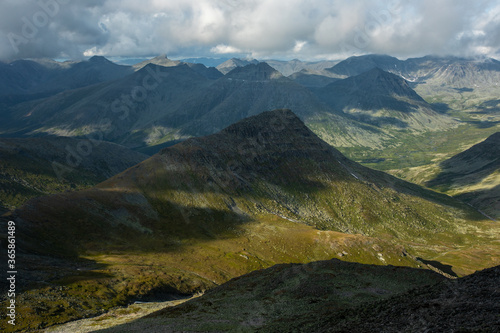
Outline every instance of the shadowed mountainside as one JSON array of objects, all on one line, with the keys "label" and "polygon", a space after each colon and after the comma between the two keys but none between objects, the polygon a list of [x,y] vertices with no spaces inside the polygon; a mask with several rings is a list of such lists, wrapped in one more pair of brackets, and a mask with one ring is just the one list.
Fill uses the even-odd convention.
[{"label": "shadowed mountainside", "polygon": [[[192,65],[180,64],[168,67],[157,66],[154,62],[162,63],[165,58],[154,59],[135,73],[119,80],[104,83],[66,92],[42,100],[23,103],[7,109],[2,116],[4,120],[0,127],[4,136],[49,134],[67,136],[91,135],[96,132],[105,133],[105,140],[136,148],[152,145],[171,145],[189,137],[212,134],[237,121],[265,110],[280,108],[291,108],[299,111],[298,115],[307,121],[322,125],[327,124],[330,133],[325,133],[322,126],[317,132],[328,137],[328,141],[337,145],[368,144],[380,144],[381,140],[391,137],[373,126],[358,123],[327,107],[308,89],[285,77],[265,63],[253,64],[243,67],[239,67],[222,77],[212,76],[203,65]],[[199,70],[198,66],[203,66],[204,71]]]},{"label": "shadowed mountainside", "polygon": [[[270,214],[319,228],[374,236],[388,233],[399,238],[415,241],[419,239],[423,241],[439,230],[445,233],[457,229],[460,217],[464,222],[471,217],[481,221],[481,217],[452,199],[376,171],[365,168],[345,158],[341,153],[318,138],[291,111],[274,111],[249,118],[210,136],[190,139],[173,147],[164,149],[157,155],[88,191],[57,195],[60,203],[67,201],[70,207],[45,208],[44,200],[54,200],[48,197],[35,200],[28,206],[16,211],[16,215],[25,220],[58,220],[51,215],[56,208],[60,217],[79,209],[79,205],[92,201],[103,209],[112,196],[113,207],[125,206],[124,214],[112,223],[124,224],[129,219],[131,229],[143,230],[145,237],[153,226],[166,225],[161,219],[172,219],[169,206],[209,210],[225,212],[243,219],[254,218],[260,214]],[[99,210],[91,212],[88,221],[99,221]],[[92,230],[80,231],[88,241],[92,238]],[[137,201],[150,204],[137,204],[126,198],[130,195],[137,196]],[[113,228],[100,235],[113,235]],[[200,234],[208,226],[200,227]],[[67,224],[68,228],[80,227]],[[73,239],[70,246],[76,245]]]},{"label": "shadowed mountainside", "polygon": [[[363,332],[480,332],[497,332],[500,328],[500,319],[498,315],[500,311],[500,294],[497,289],[500,282],[500,267],[496,266],[460,279],[444,281],[431,287],[423,287],[395,297],[369,305],[328,315],[320,312],[316,314],[317,320],[304,317],[295,321],[297,324],[296,328],[310,327],[311,330],[318,332],[344,332],[348,331]],[[271,332],[280,332],[280,324],[266,327],[262,331]]]},{"label": "shadowed mountainside", "polygon": [[500,220],[500,133],[499,131],[486,139],[463,152],[456,155],[440,164],[441,171],[435,178],[427,182],[426,185],[440,190],[455,196],[464,201],[483,211],[490,216]]},{"label": "shadowed mountainside", "polygon": [[[3,125],[4,135],[16,135],[23,134],[32,135],[49,134],[67,136],[73,136],[92,135],[97,132],[103,134],[105,140],[114,142],[127,144],[132,147],[138,145],[137,141],[154,141],[164,136],[164,129],[156,124],[161,118],[167,116],[182,106],[194,94],[200,89],[208,84],[210,80],[199,74],[186,65],[182,65],[171,67],[162,67],[153,64],[149,64],[136,72],[120,80],[104,83],[62,93],[43,100],[19,104],[9,110],[9,116]],[[176,118],[171,126],[175,126]]]},{"label": "shadowed mountainside", "polygon": [[52,94],[65,90],[78,88],[102,82],[120,78],[132,73],[132,68],[128,66],[123,66],[115,64],[103,57],[95,56],[86,61],[66,62],[58,62],[47,59],[23,60],[17,60],[11,63],[7,64],[0,62],[0,102],[13,100],[7,96],[23,95],[25,100],[31,99],[30,95],[43,94],[41,93]]},{"label": "shadowed mountainside", "polygon": [[115,144],[96,140],[88,140],[60,137],[41,137],[37,138],[0,138],[0,206],[12,209],[17,208],[31,198],[43,195],[70,190],[81,189],[95,185],[145,160],[148,156]]},{"label": "shadowed mountainside", "polygon": [[[498,229],[475,210],[451,198],[422,188],[377,171],[371,170],[349,160],[310,131],[298,117],[288,110],[276,110],[245,119],[213,135],[190,139],[163,150],[158,154],[91,189],[33,199],[5,218],[16,221],[17,246],[22,249],[19,267],[32,267],[22,261],[37,261],[37,272],[20,272],[28,280],[21,283],[31,289],[20,296],[23,304],[30,304],[30,308],[21,306],[18,310],[21,314],[19,328],[38,328],[61,322],[162,291],[173,293],[192,293],[208,289],[248,272],[285,262],[306,262],[335,258],[369,264],[388,264],[414,267],[425,265],[417,256],[431,263],[435,260],[459,275],[495,265],[497,257],[484,255],[498,252]],[[62,255],[80,270],[62,269],[50,258]],[[65,299],[71,299],[72,307],[64,307]],[[57,310],[58,316],[49,315]]]},{"label": "shadowed mountainside", "polygon": [[444,130],[456,126],[455,121],[446,116],[439,114],[410,87],[407,81],[396,75],[384,71],[377,67],[361,74],[331,83],[323,88],[315,90],[322,101],[329,105],[335,110],[341,111],[351,115],[360,121],[381,127],[392,127],[414,131]]},{"label": "shadowed mountainside", "polygon": [[257,271],[232,280],[210,291],[201,297],[172,308],[161,310],[126,324],[99,331],[104,332],[142,332],[146,327],[150,332],[213,331],[301,332],[470,332],[496,332],[500,327],[500,295],[498,291],[500,280],[500,266],[493,267],[456,280],[445,279],[428,271],[397,267],[361,265],[333,260],[297,265],[277,265],[265,270]]},{"label": "shadowed mountainside", "polygon": [[303,331],[313,331],[298,324],[296,318],[305,318],[312,317],[321,322],[318,312],[327,318],[329,314],[356,307],[360,305],[386,299],[414,288],[438,283],[446,278],[430,271],[403,267],[378,266],[344,262],[335,259],[304,264],[280,264],[264,270],[255,271],[246,275],[233,279],[222,285],[209,291],[205,295],[176,307],[162,310],[127,324],[98,332],[141,332],[146,326],[150,332],[211,331],[267,331],[268,325],[282,332]]}]

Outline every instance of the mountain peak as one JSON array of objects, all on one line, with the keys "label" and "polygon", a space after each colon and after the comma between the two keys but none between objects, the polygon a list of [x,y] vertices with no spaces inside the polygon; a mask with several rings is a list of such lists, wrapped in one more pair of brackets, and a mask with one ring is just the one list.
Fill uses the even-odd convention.
[{"label": "mountain peak", "polygon": [[256,64],[250,64],[243,67],[237,67],[229,72],[226,76],[233,79],[252,80],[258,81],[263,80],[267,80],[283,78],[283,75],[278,71],[265,62],[261,62]]},{"label": "mountain peak", "polygon": [[[338,151],[320,139],[289,109],[278,109],[273,111],[269,111],[247,118],[227,127],[219,132],[208,136],[192,138],[171,147],[164,149],[158,154],[168,159],[177,159],[179,155],[194,164],[205,166],[210,163],[220,164],[230,161],[235,168],[240,170],[240,177],[251,179],[258,169],[266,176],[275,171],[271,170],[266,171],[261,169],[263,165],[276,165],[282,161],[286,164],[296,159],[306,158],[311,161],[344,161],[345,157]],[[234,188],[242,185],[241,181],[237,181]],[[345,171],[340,171],[341,174],[345,177]]]},{"label": "mountain peak", "polygon": [[358,75],[339,81],[332,83],[332,86],[346,84],[350,87],[351,92],[357,91],[363,94],[369,93],[373,95],[377,95],[407,97],[423,102],[423,99],[411,88],[406,80],[397,75],[385,71],[378,67],[375,67]]},{"label": "mountain peak", "polygon": [[227,61],[228,65],[230,63],[238,66],[241,67],[245,66],[249,64],[258,64],[259,62],[258,60],[254,59],[244,59],[236,58],[232,58]]},{"label": "mountain peak", "polygon": [[221,72],[221,73],[226,74],[230,72],[232,70],[238,67],[242,67],[246,66],[250,64],[258,64],[259,62],[258,60],[254,59],[248,60],[236,58],[232,58],[215,67]]},{"label": "mountain peak", "polygon": [[358,75],[362,73],[370,70],[376,67],[381,68],[385,70],[396,68],[402,64],[400,60],[394,57],[386,55],[371,54],[369,55],[357,56],[353,56],[345,60],[340,62],[327,70],[338,75],[351,76]]},{"label": "mountain peak", "polygon": [[152,72],[157,73],[163,73],[159,75],[166,75],[167,72],[169,76],[181,77],[185,80],[192,79],[198,80],[200,79],[204,80],[203,76],[192,68],[186,63],[181,63],[177,65],[173,66],[166,66],[153,62],[149,62],[142,67],[136,70],[134,77],[138,80],[142,80],[145,75],[151,75]]},{"label": "mountain peak", "polygon": [[146,60],[132,66],[137,70],[138,70],[144,67],[149,64],[153,64],[165,67],[170,67],[177,66],[182,62],[178,61],[169,59],[166,54],[163,54],[158,56],[151,59]]},{"label": "mountain peak", "polygon": [[[379,126],[397,126],[402,129],[411,126],[415,129],[429,128],[430,118],[435,122],[436,126],[450,126],[450,121],[441,117],[433,111],[431,106],[411,88],[407,80],[376,67],[357,75],[336,81],[318,91],[320,98],[334,108],[346,112],[357,111],[353,114],[361,120]],[[427,111],[416,118],[411,118],[416,114],[415,112],[422,109]],[[377,116],[374,115],[374,110],[385,110]],[[426,119],[424,125],[418,118]],[[398,114],[391,111],[403,112]],[[363,110],[363,114],[358,111]]]},{"label": "mountain peak", "polygon": [[152,60],[170,60],[167,55],[168,54],[161,54],[151,59]]},{"label": "mountain peak", "polygon": [[291,135],[306,136],[310,136],[312,133],[300,119],[289,109],[275,109],[277,110],[263,112],[257,115],[246,118],[222,130],[220,133],[224,135],[231,135],[245,139],[255,137],[264,132],[280,132],[280,136],[286,133]]},{"label": "mountain peak", "polygon": [[112,63],[111,61],[106,58],[102,56],[93,56],[87,60],[91,63],[101,64]]},{"label": "mountain peak", "polygon": [[379,67],[374,67],[374,68],[367,71],[358,75],[360,77],[365,78],[363,79],[374,78],[372,79],[384,78],[390,80],[394,80],[403,83],[407,81],[403,79],[403,78],[399,76],[384,70]]}]

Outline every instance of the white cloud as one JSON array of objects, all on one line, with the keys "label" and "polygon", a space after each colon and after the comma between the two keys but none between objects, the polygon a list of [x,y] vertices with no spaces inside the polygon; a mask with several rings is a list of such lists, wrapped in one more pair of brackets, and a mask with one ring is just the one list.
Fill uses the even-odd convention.
[{"label": "white cloud", "polygon": [[495,55],[500,49],[500,5],[497,0],[423,0],[419,1],[401,0],[361,0],[355,1],[333,0],[106,0],[69,1],[68,5],[59,0],[40,0],[46,4],[58,3],[55,15],[48,15],[47,23],[39,27],[33,37],[25,38],[27,20],[31,24],[45,12],[37,1],[25,0],[0,0],[0,59],[27,57],[58,57],[63,54],[75,58],[96,54],[108,56],[141,56],[158,54],[204,56],[217,54],[246,53],[263,57],[296,57],[310,60],[320,55],[331,58],[359,53],[385,53],[403,57],[427,54],[474,55],[481,54]]},{"label": "white cloud", "polygon": [[242,53],[242,50],[239,49],[235,47],[223,44],[220,44],[215,47],[211,48],[210,52],[214,53],[215,54],[227,54]]},{"label": "white cloud", "polygon": [[85,50],[83,54],[84,54],[85,57],[91,57],[97,55],[98,55],[97,49],[96,47],[92,47],[92,48]]},{"label": "white cloud", "polygon": [[304,47],[307,43],[307,41],[296,41],[293,50],[294,53],[299,53]]}]

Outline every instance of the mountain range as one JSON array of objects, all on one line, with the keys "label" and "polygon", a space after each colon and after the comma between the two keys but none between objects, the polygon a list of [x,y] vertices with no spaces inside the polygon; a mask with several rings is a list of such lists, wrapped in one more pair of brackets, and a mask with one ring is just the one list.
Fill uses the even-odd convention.
[{"label": "mountain range", "polygon": [[[304,262],[334,258],[368,264],[388,264],[413,267],[426,267],[448,276],[465,275],[477,269],[498,264],[497,257],[481,255],[485,253],[498,253],[498,227],[485,217],[459,201],[352,162],[316,136],[295,114],[288,110],[275,110],[245,119],[213,135],[190,139],[162,151],[143,162],[89,189],[33,199],[5,218],[16,222],[16,233],[22,254],[19,267],[30,267],[35,259],[38,267],[36,273],[22,271],[25,285],[39,285],[33,292],[23,294],[22,304],[31,305],[17,309],[23,313],[21,328],[39,328],[124,303],[136,297],[144,297],[156,293],[192,293],[209,289],[234,277],[279,263]],[[50,317],[40,317],[40,313],[58,313]],[[70,308],[62,305],[69,300],[73,303]]]},{"label": "mountain range", "polygon": [[[106,140],[138,149],[156,145],[168,145],[191,136],[211,134],[239,120],[267,109],[288,108],[299,110],[299,116],[318,134],[326,141],[338,147],[360,147],[380,148],[390,141],[396,142],[402,130],[409,133],[450,129],[456,126],[456,122],[449,116],[438,113],[409,87],[407,82],[398,77],[376,70],[361,74],[357,77],[336,81],[325,87],[312,90],[284,76],[266,63],[251,64],[244,67],[236,67],[224,76],[213,68],[209,69],[200,64],[186,64],[169,60],[165,55],[137,65],[137,71],[123,78],[66,92],[41,100],[17,104],[4,111],[2,131],[3,135],[35,135],[46,134],[70,136],[84,136],[99,130],[109,132]],[[143,87],[145,78],[161,79],[161,84],[149,83],[155,87],[149,91]]]},{"label": "mountain range", "polygon": [[208,85],[209,80],[186,65],[170,67],[164,67],[151,64],[120,80],[103,83],[61,93],[43,100],[19,104],[11,108],[9,116],[3,124],[4,131],[18,131],[34,135],[43,133],[67,136],[86,136],[99,131],[105,134],[105,140],[124,144],[132,140],[131,146],[137,145],[131,136],[139,136],[142,142],[161,138],[161,128],[156,128],[155,123],[182,107],[185,102],[194,94],[203,87]]},{"label": "mountain range", "polygon": [[[11,72],[0,80],[7,86],[15,87],[11,78],[15,76],[23,87],[18,94],[4,94],[0,115],[0,135],[4,137],[58,135],[80,138],[96,136],[150,154],[190,137],[214,133],[236,121],[268,109],[287,107],[297,111],[303,121],[324,140],[340,149],[350,157],[359,161],[368,161],[371,167],[389,171],[400,166],[415,166],[442,161],[456,151],[455,146],[471,145],[493,133],[500,122],[496,120],[497,98],[490,92],[495,90],[493,82],[498,62],[491,59],[471,59],[426,57],[402,61],[390,56],[372,55],[349,58],[328,69],[303,69],[287,78],[267,64],[232,60],[234,73],[224,75],[214,68],[208,68],[203,65],[171,60],[162,55],[133,66],[118,66],[102,57],[95,57],[83,62],[58,62],[47,60],[24,60],[4,65]],[[326,63],[276,62],[268,60],[272,64],[277,63],[297,69],[303,65],[323,67]],[[453,130],[465,134],[455,140],[450,140]],[[421,159],[424,152],[438,150],[437,159],[432,153]],[[463,76],[459,76],[459,66],[470,69]],[[73,85],[83,87],[54,94]],[[445,86],[442,82],[445,72],[451,75]],[[60,82],[61,86],[55,87],[48,83]],[[70,76],[73,84],[65,83]],[[39,73],[28,78],[30,72]],[[491,81],[490,85],[477,84]]]},{"label": "mountain range", "polygon": [[255,59],[246,60],[244,59],[232,58],[215,67],[221,72],[221,73],[226,74],[233,70],[234,69],[240,67],[244,67],[251,64],[255,64],[254,65],[259,63],[259,61]]},{"label": "mountain range", "polygon": [[378,68],[399,76],[408,81],[415,90],[429,102],[445,106],[445,109],[463,110],[480,109],[483,104],[491,100],[496,100],[500,89],[499,85],[500,77],[500,62],[490,58],[478,58],[474,59],[466,58],[429,56],[418,58],[410,58],[406,60],[401,60],[387,55],[365,55],[351,57],[330,68],[325,69],[326,75],[342,78],[358,75],[371,69]]},{"label": "mountain range", "polygon": [[[302,115],[324,113],[328,111],[312,92],[280,74],[265,63],[235,68],[232,72],[216,80],[211,80],[184,64],[176,66],[166,67],[150,64],[123,79],[90,86],[56,95],[43,100],[19,104],[9,109],[3,123],[4,135],[15,135],[15,133],[40,134],[44,133],[69,136],[79,136],[89,134],[99,130],[108,132],[106,140],[134,147],[172,142],[194,135],[213,133],[236,121],[264,110],[279,107],[292,107],[302,111]],[[162,81],[144,96],[139,96],[133,99],[135,92],[141,90],[144,79],[152,77]],[[332,115],[336,119],[341,116]]]},{"label": "mountain range", "polygon": [[[500,120],[498,90],[499,61],[430,56],[403,60],[378,54],[354,57],[338,62],[267,61],[231,59],[215,68],[160,56],[128,66],[119,66],[100,56],[84,61],[21,60],[0,66],[0,206],[2,229],[8,221],[15,221],[18,272],[18,330],[36,330],[74,319],[95,315],[130,302],[177,298],[202,292],[206,295],[117,329],[139,329],[162,322],[174,328],[292,331],[305,327],[316,330],[394,331],[398,325],[411,330],[486,330],[495,326],[495,286],[499,269],[473,272],[499,264],[499,142]],[[478,310],[477,321],[466,304],[468,296]],[[397,314],[413,312],[418,319],[407,321]],[[0,244],[7,249],[7,235],[0,231]],[[446,296],[451,289],[458,308]],[[481,289],[491,291],[481,297]]]},{"label": "mountain range", "polygon": [[444,84],[452,88],[470,88],[488,85],[489,84],[495,84],[500,66],[500,62],[491,58],[479,58],[475,59],[451,57],[441,57],[429,56],[418,58],[410,58],[406,60],[400,60],[394,57],[383,55],[366,55],[362,56],[354,56],[340,62],[334,66],[325,70],[340,77],[348,77],[358,75],[374,68],[378,68],[398,75],[415,84],[424,84],[436,86],[440,84]]},{"label": "mountain range", "polygon": [[0,92],[1,102],[18,101],[11,95],[22,97],[26,99],[33,95],[33,98],[54,94],[64,90],[73,89],[123,77],[133,72],[129,66],[123,66],[115,64],[103,57],[95,56],[86,61],[73,61],[59,62],[48,59],[18,60],[8,64],[4,63],[0,63]]},{"label": "mountain range", "polygon": [[165,55],[161,55],[154,58],[147,60],[141,62],[133,65],[132,68],[137,71],[149,64],[153,64],[158,66],[167,67],[171,67],[183,65],[186,65],[191,68],[196,72],[209,79],[218,79],[224,75],[214,67],[207,67],[200,63],[194,63],[186,62],[175,60],[171,60]]},{"label": "mountain range", "polygon": [[443,130],[453,128],[456,122],[449,117],[439,113],[410,87],[407,81],[396,75],[384,71],[377,67],[357,75],[331,83],[324,87],[316,90],[319,97],[328,105],[335,109],[353,116],[360,121],[381,127],[388,126],[403,129],[410,129],[416,131]]},{"label": "mountain range", "polygon": [[[412,87],[416,88],[418,92],[425,95],[433,93],[431,89],[439,87],[441,91],[454,92],[460,92],[460,89],[471,89],[478,88],[479,92],[489,91],[489,88],[498,89],[498,73],[500,62],[491,58],[470,58],[448,57],[428,56],[403,60],[387,55],[370,54],[359,56],[353,56],[341,61],[327,61],[307,63],[296,60],[287,61],[263,60],[286,76],[302,73],[303,75],[320,76],[331,79],[338,78],[342,79],[359,75],[376,67],[399,76],[411,83]],[[228,68],[242,67],[258,60],[243,60],[234,58],[227,61]]]},{"label": "mountain range", "polygon": [[295,73],[304,71],[308,73],[313,73],[315,72],[319,73],[323,70],[332,67],[340,61],[328,61],[330,60],[311,62],[307,62],[296,59],[287,61],[281,60],[272,60],[272,59],[260,61],[253,59],[245,59],[231,58],[218,65],[217,68],[221,73],[225,74],[238,67],[244,67],[251,64],[257,64],[260,62],[265,62],[284,76],[289,76]]}]

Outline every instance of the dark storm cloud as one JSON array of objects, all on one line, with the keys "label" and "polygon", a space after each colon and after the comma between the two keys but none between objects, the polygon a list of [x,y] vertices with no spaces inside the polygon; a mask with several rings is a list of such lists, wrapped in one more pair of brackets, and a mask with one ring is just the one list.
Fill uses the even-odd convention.
[{"label": "dark storm cloud", "polygon": [[99,0],[82,1],[60,0],[2,0],[0,4],[0,59],[10,59],[32,57],[58,57],[79,58],[96,54],[108,56],[138,56],[164,53],[205,56],[237,53],[260,57],[332,58],[364,53],[386,53],[404,57],[428,54],[477,55],[495,56],[500,48],[500,2],[491,0],[474,1],[430,0],[415,1],[403,0],[374,1],[314,0],[240,0]]},{"label": "dark storm cloud", "polygon": [[45,57],[82,57],[82,48],[98,45],[105,45],[107,41],[107,36],[98,25],[101,15],[97,6],[101,4],[101,1],[92,1],[78,2],[76,6],[73,1],[63,0],[8,0],[0,3],[0,19],[2,23],[0,27],[0,57],[4,58]]}]

